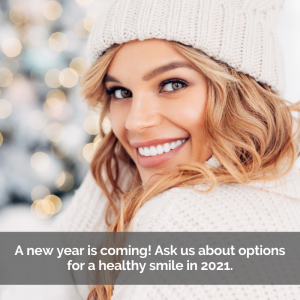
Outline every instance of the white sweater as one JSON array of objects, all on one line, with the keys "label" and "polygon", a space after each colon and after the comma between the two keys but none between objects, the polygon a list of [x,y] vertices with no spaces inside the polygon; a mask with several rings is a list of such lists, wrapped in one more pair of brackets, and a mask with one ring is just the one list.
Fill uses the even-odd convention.
[{"label": "white sweater", "polygon": [[[158,195],[149,200],[138,212],[133,221],[132,231],[221,231],[300,231],[300,170],[298,161],[298,167],[294,166],[290,173],[280,180],[276,181],[252,184],[243,186],[239,184],[219,184],[211,193],[201,193],[185,188],[173,188]],[[251,285],[235,286],[222,285],[202,286],[173,286],[116,286],[114,292],[112,300],[171,299],[197,299],[201,300],[266,299],[300,299],[300,286],[255,286]],[[59,231],[107,231],[107,226],[104,219],[107,205],[107,200],[89,172],[83,183],[76,193],[67,211],[59,217],[56,227]],[[44,286],[36,288],[39,292],[32,287],[24,287],[12,289],[5,294],[4,300],[20,299],[27,300],[42,299],[87,300],[88,288],[84,286],[62,287]],[[122,170],[121,177],[124,184],[128,179],[126,170]],[[219,162],[213,157],[205,163],[209,165],[215,165]],[[200,190],[207,189],[206,185],[193,186]],[[45,296],[37,297],[39,293]]]}]

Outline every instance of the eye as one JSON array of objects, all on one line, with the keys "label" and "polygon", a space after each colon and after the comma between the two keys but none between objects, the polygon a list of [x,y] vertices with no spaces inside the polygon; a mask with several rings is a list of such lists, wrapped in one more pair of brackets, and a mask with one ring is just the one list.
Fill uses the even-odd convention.
[{"label": "eye", "polygon": [[108,95],[113,95],[115,98],[120,99],[132,97],[132,93],[128,90],[120,87],[112,87],[112,88],[107,90],[106,93]]},{"label": "eye", "polygon": [[162,88],[163,87],[162,91],[165,92],[176,92],[178,90],[185,88],[187,85],[188,84],[182,81],[183,80],[175,79],[170,79],[172,80],[168,80],[161,83]]}]

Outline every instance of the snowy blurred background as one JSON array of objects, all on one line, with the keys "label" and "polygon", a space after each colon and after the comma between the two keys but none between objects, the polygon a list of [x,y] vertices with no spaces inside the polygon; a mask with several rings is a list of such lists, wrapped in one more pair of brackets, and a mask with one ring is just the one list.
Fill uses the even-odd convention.
[{"label": "snowy blurred background", "polygon": [[[31,231],[45,230],[58,213],[66,207],[75,190],[81,183],[88,169],[95,142],[99,141],[98,135],[98,114],[87,109],[87,105],[79,95],[79,81],[88,65],[86,58],[86,48],[87,38],[97,14],[102,9],[104,0],[65,0],[57,1],[35,0],[0,0],[0,231],[6,231],[33,230]],[[109,130],[109,121],[105,126]]]},{"label": "snowy blurred background", "polygon": [[[85,51],[88,36],[94,21],[106,0],[65,0],[57,1],[35,0],[0,0],[0,231],[19,231],[23,230],[34,231],[47,230],[58,212],[66,208],[75,191],[81,183],[87,171],[95,143],[99,142],[98,131],[98,114],[89,110],[79,94],[79,81],[87,66]],[[285,57],[287,85],[286,96],[287,100],[294,102],[300,101],[300,0],[286,0],[278,31]],[[105,130],[110,130],[109,120],[105,120]]]}]

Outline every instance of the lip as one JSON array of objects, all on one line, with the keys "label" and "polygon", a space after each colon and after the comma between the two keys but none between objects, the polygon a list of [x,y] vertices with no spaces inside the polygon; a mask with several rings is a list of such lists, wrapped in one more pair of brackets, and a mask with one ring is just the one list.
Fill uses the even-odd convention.
[{"label": "lip", "polygon": [[[159,155],[146,157],[141,155],[138,150],[138,148],[136,150],[137,156],[137,160],[140,166],[144,168],[153,168],[163,164],[164,163],[176,155],[184,146],[188,141],[189,139],[183,143],[179,146],[174,149]],[[144,144],[149,142],[141,143],[135,143],[140,145],[142,145],[138,147],[143,147],[153,146],[157,145],[161,143],[153,144],[154,139],[151,144],[147,146],[144,146]],[[174,141],[178,139],[169,139],[170,141]],[[163,143],[167,143],[166,140],[168,139],[165,139]]]}]

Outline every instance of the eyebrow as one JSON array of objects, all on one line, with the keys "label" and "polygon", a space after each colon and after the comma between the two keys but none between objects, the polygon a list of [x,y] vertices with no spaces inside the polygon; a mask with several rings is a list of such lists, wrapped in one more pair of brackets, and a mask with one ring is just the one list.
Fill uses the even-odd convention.
[{"label": "eyebrow", "polygon": [[[142,78],[144,81],[148,81],[161,74],[168,71],[179,68],[184,68],[182,67],[189,68],[195,70],[195,67],[191,64],[187,62],[184,62],[178,61],[176,62],[172,62],[165,65],[159,67],[145,74]],[[120,83],[117,79],[111,76],[106,74],[104,78],[104,82],[115,82]]]}]

